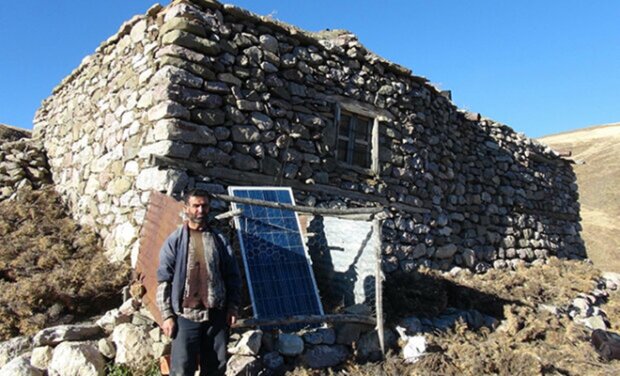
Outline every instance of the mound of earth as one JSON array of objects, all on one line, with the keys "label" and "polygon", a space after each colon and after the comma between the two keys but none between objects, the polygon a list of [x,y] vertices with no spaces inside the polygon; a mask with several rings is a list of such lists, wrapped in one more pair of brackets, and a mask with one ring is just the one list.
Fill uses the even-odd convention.
[{"label": "mound of earth", "polygon": [[22,138],[31,138],[31,132],[27,130],[14,127],[4,124],[0,123],[0,140],[4,142],[10,142],[18,140]]},{"label": "mound of earth", "polygon": [[581,235],[585,242],[588,255],[597,266],[606,270],[620,272],[620,220],[620,196],[616,188],[620,182],[620,123],[615,123],[602,126],[591,127],[544,137],[538,140],[561,152],[571,152],[571,158],[576,162],[574,169],[577,179],[579,190],[583,231]]},{"label": "mound of earth", "polygon": [[104,256],[100,240],[92,230],[80,226],[68,215],[68,211],[53,187],[49,185],[38,190],[20,189],[14,200],[0,201],[0,340],[23,334],[32,334],[45,327],[73,321],[85,316],[98,313],[109,307],[120,303],[120,290],[128,281],[129,268],[123,264],[111,265]]}]

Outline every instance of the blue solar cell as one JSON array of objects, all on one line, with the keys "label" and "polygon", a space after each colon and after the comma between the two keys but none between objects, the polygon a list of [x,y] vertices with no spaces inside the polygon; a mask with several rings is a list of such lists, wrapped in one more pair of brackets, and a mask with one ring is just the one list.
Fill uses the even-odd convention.
[{"label": "blue solar cell", "polygon": [[[323,314],[313,273],[300,231],[298,218],[294,211],[270,208],[261,206],[233,203],[233,209],[243,209],[243,214],[235,219],[241,246],[255,317],[262,319],[273,319],[296,315]],[[229,187],[230,194],[234,196],[290,204],[295,204],[290,188],[273,188]],[[297,330],[305,325],[287,325],[279,329],[286,330]]]}]

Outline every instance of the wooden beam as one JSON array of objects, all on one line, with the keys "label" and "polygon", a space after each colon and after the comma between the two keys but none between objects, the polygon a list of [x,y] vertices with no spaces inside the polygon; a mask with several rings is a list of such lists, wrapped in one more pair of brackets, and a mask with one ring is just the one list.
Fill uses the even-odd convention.
[{"label": "wooden beam", "polygon": [[237,197],[221,194],[212,194],[213,197],[227,202],[232,202],[251,205],[263,206],[272,208],[290,210],[298,212],[307,213],[318,215],[336,215],[359,214],[376,214],[383,211],[383,207],[365,207],[359,208],[337,209],[320,208],[287,204],[276,202],[267,201],[255,199]]},{"label": "wooden beam", "polygon": [[253,318],[247,319],[239,319],[232,328],[241,328],[263,326],[267,326],[286,325],[298,323],[312,324],[319,323],[328,323],[343,322],[365,324],[373,327],[376,323],[376,320],[371,317],[362,315],[346,314],[330,314],[326,315],[299,315],[276,319],[257,319]]},{"label": "wooden beam", "polygon": [[391,202],[385,198],[359,192],[352,191],[322,184],[308,184],[292,179],[279,179],[273,176],[244,171],[234,170],[228,168],[218,167],[213,167],[209,168],[199,163],[183,160],[179,160],[167,157],[151,155],[151,162],[154,166],[174,168],[185,170],[189,170],[194,173],[201,176],[219,179],[228,183],[248,185],[249,184],[275,186],[288,186],[294,189],[309,192],[322,193],[338,197],[345,197],[350,199],[380,204],[386,207],[394,208],[396,210],[412,213],[430,213],[429,209],[417,207],[401,203]]},{"label": "wooden beam", "polygon": [[385,353],[385,347],[383,309],[383,296],[382,292],[383,284],[382,261],[382,252],[381,225],[379,220],[375,219],[373,222],[373,231],[376,235],[375,248],[375,295],[376,321],[376,326],[382,357]]}]

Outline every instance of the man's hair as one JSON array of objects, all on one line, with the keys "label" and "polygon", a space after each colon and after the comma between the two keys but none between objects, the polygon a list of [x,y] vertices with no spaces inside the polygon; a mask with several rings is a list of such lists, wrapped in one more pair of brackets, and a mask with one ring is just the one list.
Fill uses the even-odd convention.
[{"label": "man's hair", "polygon": [[191,189],[184,194],[183,199],[183,200],[186,205],[189,201],[190,197],[203,197],[210,201],[210,195],[207,191],[200,189]]}]

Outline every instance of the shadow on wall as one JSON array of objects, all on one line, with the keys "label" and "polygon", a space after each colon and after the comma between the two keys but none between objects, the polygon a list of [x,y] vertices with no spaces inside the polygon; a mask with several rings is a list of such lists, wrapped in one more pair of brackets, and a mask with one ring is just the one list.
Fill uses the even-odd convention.
[{"label": "shadow on wall", "polygon": [[[307,227],[308,239],[307,246],[312,262],[318,289],[326,312],[334,312],[339,308],[362,303],[374,308],[375,290],[375,273],[376,261],[374,245],[375,234],[370,223],[347,220],[328,219],[334,228],[326,229],[325,218],[321,216],[314,216]],[[341,231],[341,226],[347,228],[348,224],[348,232]]]},{"label": "shadow on wall", "polygon": [[[584,259],[586,253],[580,233],[578,196],[576,190],[576,177],[569,162],[544,155],[542,146],[522,146],[526,141],[514,142],[513,138],[520,137],[506,127],[483,122],[466,122],[463,126],[455,127],[450,135],[444,133],[428,136],[422,130],[408,146],[408,155],[404,159],[399,179],[410,185],[409,191],[415,195],[431,213],[413,214],[400,213],[384,222],[382,234],[385,246],[384,269],[388,274],[399,271],[411,271],[422,265],[435,269],[448,270],[454,266],[466,267],[481,272],[491,267],[514,267],[516,262],[531,262],[553,255],[569,259]],[[398,198],[398,194],[388,189],[388,194]],[[468,139],[460,144],[457,139]],[[435,138],[432,143],[427,137]]]}]

